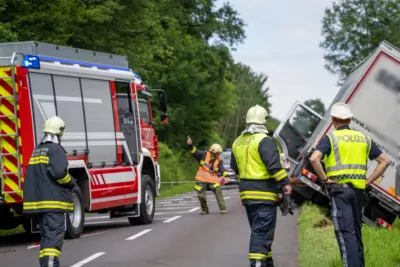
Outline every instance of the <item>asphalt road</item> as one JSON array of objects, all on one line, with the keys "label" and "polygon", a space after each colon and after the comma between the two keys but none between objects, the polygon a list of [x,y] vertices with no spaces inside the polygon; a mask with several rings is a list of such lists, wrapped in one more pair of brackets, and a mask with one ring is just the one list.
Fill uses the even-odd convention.
[{"label": "asphalt road", "polygon": [[[249,266],[247,256],[250,231],[244,209],[240,202],[237,189],[223,190],[228,212],[225,216],[220,214],[214,196],[211,192],[208,196],[210,215],[201,216],[197,198],[194,193],[190,193],[163,199],[157,201],[155,220],[153,224],[141,226],[130,226],[126,219],[118,219],[111,221],[106,214],[90,216],[86,218],[85,232],[80,239],[65,241],[62,254],[60,260],[63,267],[193,267],[244,267]],[[278,210],[278,219],[273,246],[273,255],[276,267],[293,267],[298,266],[297,261],[298,250],[297,245],[297,226],[296,222],[298,211],[292,216],[288,215],[283,217]],[[39,250],[36,243],[37,236],[29,237],[23,234],[11,237],[0,238],[0,267],[37,267]]]}]

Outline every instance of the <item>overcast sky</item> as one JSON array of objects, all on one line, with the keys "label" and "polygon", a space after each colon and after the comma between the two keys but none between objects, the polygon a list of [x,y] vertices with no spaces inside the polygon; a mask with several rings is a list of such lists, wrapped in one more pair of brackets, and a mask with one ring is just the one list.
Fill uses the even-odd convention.
[{"label": "overcast sky", "polygon": [[[264,72],[269,77],[267,83],[270,89],[272,108],[272,115],[281,120],[285,117],[289,109],[296,100],[303,101],[312,98],[321,98],[327,108],[339,89],[336,85],[337,79],[324,68],[323,50],[319,47],[319,43],[322,39],[321,32],[321,22],[324,13],[324,9],[332,5],[333,0],[229,0],[229,1],[240,14],[247,24],[246,30],[247,38],[233,54],[235,60],[251,66],[256,72]],[[219,5],[228,0],[217,0]]]}]

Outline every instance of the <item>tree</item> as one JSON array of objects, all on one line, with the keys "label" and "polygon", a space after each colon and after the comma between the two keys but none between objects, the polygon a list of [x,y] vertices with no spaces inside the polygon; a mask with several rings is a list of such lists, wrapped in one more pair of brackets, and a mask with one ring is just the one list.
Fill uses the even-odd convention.
[{"label": "tree", "polygon": [[[296,130],[300,132],[305,138],[309,138],[312,134],[319,123],[320,119],[310,112],[302,107],[298,107],[296,112],[290,120],[290,122]],[[304,101],[304,104],[315,111],[322,116],[324,115],[326,111],[324,103],[318,98],[314,99],[311,99]]]},{"label": "tree", "polygon": [[315,98],[317,99],[311,99],[304,101],[304,104],[312,109],[322,116],[324,115],[326,111],[325,106],[321,99],[319,98]]},{"label": "tree", "polygon": [[[268,99],[267,75],[255,72],[249,67],[233,61],[231,53],[246,37],[244,29],[245,23],[236,10],[228,3],[216,9],[215,0],[134,0],[104,0],[100,1],[86,0],[60,0],[56,1],[44,0],[0,0],[0,41],[22,41],[33,40],[110,53],[126,55],[133,71],[138,72],[146,84],[151,88],[161,88],[165,90],[168,101],[169,125],[157,128],[158,139],[174,149],[186,147],[186,136],[190,135],[198,146],[207,146],[216,141],[221,142],[227,134],[225,142],[230,142],[243,127],[243,117],[250,106],[259,104],[270,110]],[[153,113],[158,119],[157,101],[154,101]],[[269,127],[276,127],[276,121],[271,118]]]},{"label": "tree", "polygon": [[338,85],[342,85],[346,77],[351,71],[361,60],[369,55],[384,39],[395,45],[400,46],[400,33],[399,29],[400,21],[399,11],[400,7],[400,0],[340,0],[333,3],[332,7],[325,10],[325,14],[322,21],[322,34],[324,39],[319,45],[326,50],[324,57],[326,63],[324,67],[339,78]]},{"label": "tree", "polygon": [[[269,102],[269,88],[266,84],[268,80],[268,76],[263,73],[255,73],[250,67],[240,63],[237,63],[232,66],[233,77],[231,82],[234,87],[234,95],[236,99],[234,110],[235,110],[233,115],[228,114],[220,120],[220,128],[219,132],[223,139],[225,145],[229,147],[245,127],[245,123],[244,118],[249,108],[257,104],[266,108],[269,113],[271,113],[271,106]],[[279,123],[276,119],[270,117],[267,127],[271,131],[275,130]]]}]

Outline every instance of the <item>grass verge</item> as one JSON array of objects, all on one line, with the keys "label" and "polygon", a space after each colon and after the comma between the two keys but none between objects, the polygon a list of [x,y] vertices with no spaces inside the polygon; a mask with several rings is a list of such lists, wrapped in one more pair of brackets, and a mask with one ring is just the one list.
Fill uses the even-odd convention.
[{"label": "grass verge", "polygon": [[189,192],[194,190],[194,187],[195,183],[186,183],[188,184],[184,184],[173,186],[167,186],[161,185],[160,192],[160,196],[156,197],[159,199],[167,197],[175,196],[176,195]]},{"label": "grass verge", "polygon": [[[312,204],[306,204],[302,206],[300,216],[298,220],[299,228],[299,261],[300,267],[341,267],[342,265],[338,245],[334,234],[334,230],[332,222],[327,216],[327,210]],[[400,221],[396,220],[393,226],[393,230],[388,230],[381,228],[376,228],[364,224],[362,229],[366,266],[373,267],[389,266],[394,267],[400,267],[400,255],[398,252],[400,245]]]}]

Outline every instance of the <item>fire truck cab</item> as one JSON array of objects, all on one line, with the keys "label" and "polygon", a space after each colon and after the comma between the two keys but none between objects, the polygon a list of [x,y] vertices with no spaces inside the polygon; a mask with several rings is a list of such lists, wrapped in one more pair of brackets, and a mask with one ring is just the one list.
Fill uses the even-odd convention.
[{"label": "fire truck cab", "polygon": [[[22,213],[24,174],[32,152],[43,136],[42,130],[45,120],[55,115],[62,118],[66,125],[66,131],[62,138],[61,144],[67,152],[69,163],[69,172],[79,186],[71,193],[75,209],[66,219],[66,234],[68,238],[79,238],[83,230],[86,213],[109,213],[111,218],[126,217],[132,225],[152,223],[155,210],[155,198],[160,187],[160,167],[158,163],[158,141],[155,132],[151,104],[151,91],[129,67],[127,57],[33,41],[28,42],[0,43],[0,156],[1,162],[0,229],[11,229],[22,224],[27,232],[38,232],[38,224],[35,217],[26,218]],[[162,123],[166,124],[167,116],[166,96],[162,90],[156,89],[160,102]]]}]

